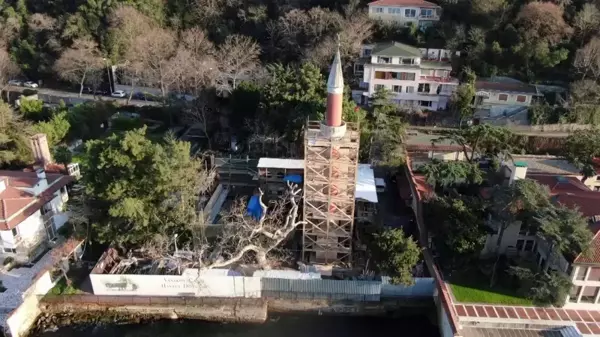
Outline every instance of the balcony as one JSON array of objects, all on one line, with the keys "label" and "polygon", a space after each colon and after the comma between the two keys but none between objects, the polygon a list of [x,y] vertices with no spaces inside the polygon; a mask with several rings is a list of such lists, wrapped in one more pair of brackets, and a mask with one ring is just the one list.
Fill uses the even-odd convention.
[{"label": "balcony", "polygon": [[434,14],[430,15],[419,15],[418,18],[420,20],[438,20],[441,18],[438,15]]}]

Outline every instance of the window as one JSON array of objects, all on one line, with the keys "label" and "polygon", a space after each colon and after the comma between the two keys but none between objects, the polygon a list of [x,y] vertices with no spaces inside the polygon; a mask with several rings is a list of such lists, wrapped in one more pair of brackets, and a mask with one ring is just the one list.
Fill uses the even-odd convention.
[{"label": "window", "polygon": [[360,64],[355,64],[354,69],[355,73],[363,73],[364,71],[364,65]]},{"label": "window", "polygon": [[502,101],[507,101],[508,99],[508,95],[506,94],[499,94],[498,97],[499,100]]},{"label": "window", "polygon": [[422,107],[430,107],[432,106],[432,102],[430,101],[419,101],[419,105]]},{"label": "window", "polygon": [[534,240],[527,240],[525,244],[525,248],[524,250],[529,252],[533,250],[535,242]]},{"label": "window", "polygon": [[395,14],[400,15],[401,13],[401,9],[399,8],[388,8],[388,13],[391,14]]},{"label": "window", "polygon": [[375,73],[375,79],[385,79],[385,72],[377,71]]},{"label": "window", "polygon": [[584,280],[587,271],[587,267],[581,267],[581,265],[578,269],[576,277],[576,280]]},{"label": "window", "polygon": [[430,91],[430,84],[428,83],[420,83],[418,87],[418,92],[423,93],[429,93]]},{"label": "window", "polygon": [[518,95],[516,99],[518,101],[516,102],[520,102],[522,103],[526,102],[526,96],[524,95]]},{"label": "window", "polygon": [[381,7],[375,7],[374,9],[375,13],[383,13],[383,8]]},{"label": "window", "polygon": [[580,286],[573,286],[569,294],[569,302],[576,303],[580,292],[582,287]]},{"label": "window", "polygon": [[433,10],[431,9],[421,9],[420,17],[421,16],[423,18],[432,18],[433,16]]},{"label": "window", "polygon": [[421,75],[424,76],[433,76],[434,74],[434,70],[430,69],[422,69],[421,71]]},{"label": "window", "polygon": [[407,86],[406,89],[406,93],[414,93],[414,87],[412,86]]},{"label": "window", "polygon": [[410,58],[403,58],[401,63],[406,65],[410,65],[414,64],[414,59]]},{"label": "window", "polygon": [[518,251],[522,251],[524,244],[524,240],[517,240],[516,248]]},{"label": "window", "polygon": [[436,76],[441,77],[448,77],[449,75],[449,71],[447,70],[437,70],[436,72]]},{"label": "window", "polygon": [[582,293],[580,302],[585,303],[594,303],[599,287],[597,287],[585,286]]},{"label": "window", "polygon": [[392,91],[397,93],[401,93],[402,91],[402,86],[397,85],[393,85],[392,87]]},{"label": "window", "polygon": [[380,90],[385,88],[385,85],[381,84],[375,84],[374,86],[375,90]]},{"label": "window", "polygon": [[397,79],[402,80],[414,81],[415,79],[415,73],[411,73],[402,72],[398,73],[397,73],[399,78]]},{"label": "window", "polygon": [[414,9],[405,9],[405,17],[416,17],[416,10]]},{"label": "window", "polygon": [[391,63],[391,58],[389,57],[380,57],[382,56],[378,57],[377,62],[378,63],[388,64]]},{"label": "window", "polygon": [[367,57],[371,55],[372,50],[370,49],[364,49],[363,52],[363,57]]},{"label": "window", "polygon": [[595,267],[591,267],[591,270],[588,276],[588,281],[600,281],[600,268]]},{"label": "window", "polygon": [[15,237],[19,235],[18,228],[16,227],[11,230],[13,236]]},{"label": "window", "polygon": [[16,253],[16,249],[12,248],[5,248],[3,249],[4,253]]}]

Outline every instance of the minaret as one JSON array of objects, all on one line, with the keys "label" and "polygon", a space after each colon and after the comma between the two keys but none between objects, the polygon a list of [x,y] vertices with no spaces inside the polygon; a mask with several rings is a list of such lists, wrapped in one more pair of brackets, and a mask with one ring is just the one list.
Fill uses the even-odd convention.
[{"label": "minaret", "polygon": [[324,121],[309,121],[306,129],[305,140],[304,197],[303,260],[310,263],[341,264],[348,266],[352,264],[352,247],[357,169],[360,135],[358,124],[342,121],[342,112],[344,85],[339,46],[334,57],[327,83],[327,108]]},{"label": "minaret", "polygon": [[327,84],[327,90],[328,94],[327,98],[326,125],[333,127],[338,127],[342,125],[342,108],[344,84],[339,47],[339,43],[330,71]]}]

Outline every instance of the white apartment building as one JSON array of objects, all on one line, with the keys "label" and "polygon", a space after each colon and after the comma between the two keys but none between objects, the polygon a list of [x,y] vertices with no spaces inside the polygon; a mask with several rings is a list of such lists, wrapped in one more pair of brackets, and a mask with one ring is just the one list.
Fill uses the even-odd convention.
[{"label": "white apartment building", "polygon": [[27,260],[38,247],[46,242],[51,241],[57,237],[57,230],[67,222],[68,216],[64,206],[68,198],[67,185],[75,179],[67,175],[46,173],[44,169],[39,169],[34,172],[10,171],[0,171],[0,258],[12,256],[22,260]]},{"label": "white apartment building", "polygon": [[361,59],[354,67],[355,75],[362,77],[359,87],[364,90],[353,90],[353,97],[360,104],[366,104],[378,88],[386,88],[394,94],[393,100],[403,106],[435,111],[446,109],[451,95],[456,89],[459,83],[456,78],[451,77],[452,68],[450,62],[451,55],[450,51],[441,49],[421,49],[396,42],[378,43],[380,44],[363,45],[361,52]]},{"label": "white apartment building", "polygon": [[398,23],[407,26],[412,24],[422,29],[430,26],[440,20],[441,12],[441,7],[431,2],[420,0],[380,0],[369,3],[369,18],[381,20],[385,22]]}]

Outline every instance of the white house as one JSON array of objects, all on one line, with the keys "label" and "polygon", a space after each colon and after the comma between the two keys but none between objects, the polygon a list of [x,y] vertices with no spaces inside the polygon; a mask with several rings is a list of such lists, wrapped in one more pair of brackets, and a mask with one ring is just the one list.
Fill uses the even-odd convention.
[{"label": "white house", "polygon": [[355,75],[362,78],[359,87],[363,90],[353,90],[353,97],[360,103],[365,104],[378,88],[386,88],[394,94],[393,100],[400,105],[434,111],[446,108],[452,94],[459,84],[458,80],[450,75],[452,68],[450,64],[451,52],[447,50],[437,49],[421,49],[397,42],[382,43],[362,46],[361,59],[354,67]]},{"label": "white house", "polygon": [[380,0],[369,3],[369,17],[387,22],[398,23],[406,26],[411,24],[422,28],[427,27],[440,20],[441,12],[441,7],[431,2],[420,0]]},{"label": "white house", "polygon": [[476,94],[474,104],[477,111],[476,115],[482,117],[496,117],[511,114],[529,107],[534,101],[534,97],[539,96],[539,93],[535,85],[532,85],[508,78],[491,78],[477,80],[475,84]]},{"label": "white house", "polygon": [[46,173],[44,169],[39,169],[34,172],[10,171],[0,171],[0,258],[12,256],[25,261],[43,244],[56,238],[58,229],[62,227],[69,218],[64,208],[65,203],[68,199],[67,185],[75,179],[67,175]]}]

